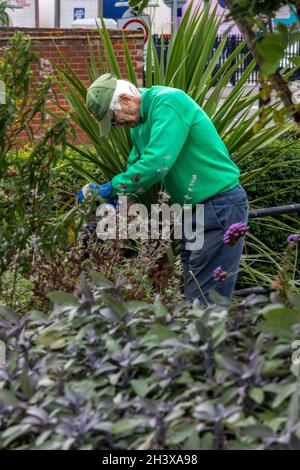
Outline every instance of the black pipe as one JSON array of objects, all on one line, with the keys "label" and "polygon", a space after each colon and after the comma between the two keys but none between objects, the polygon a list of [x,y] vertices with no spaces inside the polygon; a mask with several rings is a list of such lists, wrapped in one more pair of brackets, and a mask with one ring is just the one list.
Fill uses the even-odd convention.
[{"label": "black pipe", "polygon": [[[241,296],[245,296],[249,295],[253,293],[258,294],[270,293],[270,292],[276,290],[270,287],[256,286],[254,287],[252,287],[238,290],[234,290],[233,294],[236,295]],[[300,280],[296,280],[295,282],[299,283],[300,281]]]},{"label": "black pipe", "polygon": [[300,213],[300,204],[291,204],[289,205],[273,207],[258,209],[254,209],[249,211],[249,218],[263,217],[268,216],[281,214],[296,213]]},{"label": "black pipe", "polygon": [[258,294],[262,294],[271,292],[274,289],[267,287],[258,286],[254,287],[237,290],[234,290],[233,294],[239,296],[245,296],[249,295],[253,293]]}]

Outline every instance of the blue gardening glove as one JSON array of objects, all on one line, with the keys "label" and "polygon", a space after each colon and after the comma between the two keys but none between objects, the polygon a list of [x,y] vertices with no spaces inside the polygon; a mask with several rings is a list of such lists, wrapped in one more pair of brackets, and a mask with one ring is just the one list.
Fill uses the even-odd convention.
[{"label": "blue gardening glove", "polygon": [[77,203],[81,203],[87,198],[89,194],[92,195],[96,193],[97,194],[108,202],[113,204],[113,201],[110,200],[109,197],[112,191],[112,184],[113,183],[109,182],[101,185],[95,184],[86,184],[79,192],[76,197],[76,199]]}]

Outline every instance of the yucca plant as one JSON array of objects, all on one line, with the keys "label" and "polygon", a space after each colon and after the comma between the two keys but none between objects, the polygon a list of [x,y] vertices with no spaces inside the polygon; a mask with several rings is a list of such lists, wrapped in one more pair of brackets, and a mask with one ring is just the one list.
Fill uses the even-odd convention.
[{"label": "yucca plant", "polygon": [[[162,85],[180,88],[187,92],[205,111],[212,119],[221,137],[225,142],[234,161],[242,167],[243,161],[286,131],[288,124],[272,123],[273,111],[279,107],[279,103],[267,105],[253,113],[252,106],[259,98],[260,94],[249,89],[247,81],[255,66],[255,60],[250,63],[227,97],[225,95],[230,79],[246,57],[236,60],[245,45],[241,43],[218,70],[214,73],[225,46],[228,34],[224,35],[216,51],[212,52],[222,18],[217,16],[217,7],[210,14],[208,8],[202,2],[192,15],[190,5],[183,19],[177,34],[170,38],[166,63],[164,61],[162,36],[161,58],[159,58],[151,35],[148,44],[145,79],[147,88],[153,85]],[[122,170],[131,148],[131,140],[129,130],[125,128],[113,129],[108,137],[100,139],[97,123],[85,108],[86,86],[70,66],[65,56],[61,53],[65,68],[55,64],[59,86],[71,108],[72,121],[85,132],[94,150],[78,148],[69,142],[68,144],[78,155],[78,160],[74,159],[69,163],[93,182],[94,177],[82,169],[82,158],[94,163],[102,170],[105,179],[109,179]],[[87,64],[90,81],[94,81],[100,74],[110,71],[122,78],[116,55],[103,20],[99,30],[99,38],[104,46],[107,65],[100,51],[100,43],[97,56],[90,46],[90,64]],[[127,78],[138,86],[138,82],[127,43],[125,33],[123,33],[123,46],[127,64]],[[242,183],[254,177],[255,171],[250,172],[244,171],[241,178]],[[267,168],[277,163],[272,160]],[[262,119],[258,121],[259,114]]]},{"label": "yucca plant", "polygon": [[[253,113],[253,105],[262,96],[254,87],[249,91],[248,79],[255,66],[255,60],[251,61],[228,95],[226,95],[230,79],[246,57],[238,58],[246,44],[240,44],[215,72],[225,46],[228,34],[224,35],[217,49],[213,49],[222,18],[217,15],[217,5],[211,13],[207,2],[201,2],[192,14],[192,3],[186,12],[176,35],[171,35],[166,61],[164,59],[164,48],[163,35],[160,58],[157,52],[150,33],[146,59],[145,86],[164,85],[182,89],[198,103],[212,119],[221,137],[227,146],[232,158],[241,168],[241,183],[249,182],[257,175],[257,171],[262,172],[279,164],[270,153],[270,161],[264,166],[260,166],[259,170],[248,171],[244,163],[256,157],[255,152],[267,146],[287,130],[289,124],[280,121],[280,102],[265,105]],[[70,66],[65,56],[61,53],[64,67],[53,64],[57,72],[57,82],[71,108],[71,117],[74,123],[86,133],[91,145],[85,148],[78,148],[68,141],[68,146],[79,156],[71,158],[69,163],[89,181],[95,181],[94,176],[85,170],[82,163],[84,160],[94,163],[102,172],[105,180],[109,180],[116,174],[123,171],[123,167],[131,148],[131,140],[128,128],[113,129],[107,138],[100,138],[97,123],[85,108],[86,86]],[[89,61],[87,66],[91,84],[101,73],[113,72],[118,78],[122,78],[116,55],[108,32],[102,19],[99,34],[98,54],[95,54],[91,46]],[[127,78],[137,86],[139,85],[126,39],[123,32],[123,47],[127,65]],[[158,184],[138,199],[148,205],[157,200]],[[283,70],[281,73],[287,78],[295,71]],[[100,41],[104,45],[105,59],[100,50]],[[287,187],[292,190],[294,186],[289,183]],[[292,164],[299,163],[299,160],[294,160]],[[274,123],[274,116],[279,119]]]}]

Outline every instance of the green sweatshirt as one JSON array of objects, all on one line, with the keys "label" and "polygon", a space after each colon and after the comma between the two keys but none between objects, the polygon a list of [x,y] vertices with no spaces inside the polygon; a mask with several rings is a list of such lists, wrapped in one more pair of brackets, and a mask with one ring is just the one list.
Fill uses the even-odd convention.
[{"label": "green sweatshirt", "polygon": [[240,171],[236,164],[231,160],[229,153],[212,122],[203,110],[183,90],[162,86],[154,86],[150,88],[139,88],[142,98],[140,111],[142,122],[130,130],[133,143],[133,147],[128,158],[126,171],[117,175],[112,178],[112,198],[118,194],[139,194],[143,193],[156,183],[161,182],[170,198],[170,203],[189,204],[199,203],[219,193],[234,188],[239,182]]}]

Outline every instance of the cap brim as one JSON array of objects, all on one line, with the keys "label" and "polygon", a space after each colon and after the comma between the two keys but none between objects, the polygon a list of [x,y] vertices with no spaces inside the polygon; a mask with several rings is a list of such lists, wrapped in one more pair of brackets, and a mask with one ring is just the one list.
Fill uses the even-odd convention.
[{"label": "cap brim", "polygon": [[100,136],[103,137],[107,135],[111,129],[112,126],[110,117],[109,112],[107,112],[103,119],[99,122],[99,126]]}]

